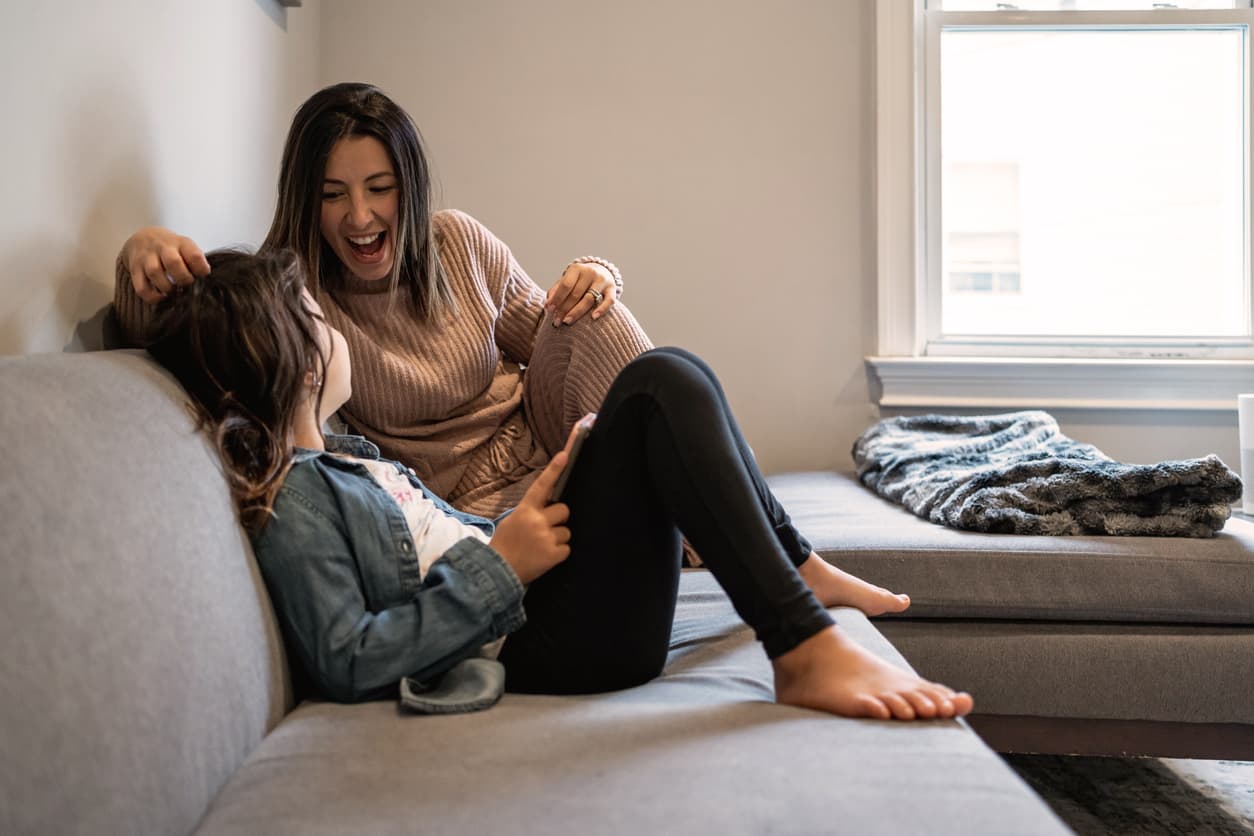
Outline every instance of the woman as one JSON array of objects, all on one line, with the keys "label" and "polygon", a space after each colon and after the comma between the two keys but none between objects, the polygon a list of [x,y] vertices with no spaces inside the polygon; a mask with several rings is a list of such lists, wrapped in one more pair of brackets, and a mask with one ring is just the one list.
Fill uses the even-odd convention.
[{"label": "woman", "polygon": [[[357,388],[339,415],[388,455],[413,467],[435,492],[463,510],[492,517],[517,503],[579,417],[597,407],[619,368],[652,345],[631,314],[618,303],[622,279],[611,263],[591,256],[575,260],[547,295],[538,288],[501,241],[464,212],[431,212],[430,177],[419,135],[410,117],[380,90],[352,82],[322,89],[303,104],[293,119],[282,158],[276,211],[262,251],[287,248],[299,254],[327,318],[351,344]],[[208,274],[210,267],[197,244],[166,229],[146,228],[130,236],[119,258],[115,307],[130,344],[142,344],[152,305],[178,286]]]},{"label": "woman", "polygon": [[430,682],[498,640],[508,688],[523,692],[580,693],[624,688],[645,682],[660,673],[667,654],[679,576],[680,530],[689,537],[773,661],[777,701],[846,715],[905,719],[960,716],[971,710],[971,697],[920,679],[865,652],[841,633],[823,606],[853,603],[872,613],[904,610],[909,600],[842,573],[815,556],[762,481],[712,372],[697,357],[677,349],[652,350],[628,364],[609,389],[559,502],[550,497],[568,452],[556,454],[527,490],[517,508],[497,522],[456,512],[431,495],[413,475],[358,440],[323,436],[323,421],[351,397],[350,349],[344,337],[327,324],[304,288],[299,259],[274,250],[259,257],[227,252],[210,255],[211,275],[172,292],[159,311],[149,351],[184,384],[216,440],[240,511],[293,653],[324,695],[349,702],[384,694],[406,676]]}]

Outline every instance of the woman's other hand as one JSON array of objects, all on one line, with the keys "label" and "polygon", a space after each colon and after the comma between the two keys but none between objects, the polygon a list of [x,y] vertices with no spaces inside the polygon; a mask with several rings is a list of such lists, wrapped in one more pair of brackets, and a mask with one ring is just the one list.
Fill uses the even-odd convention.
[{"label": "woman's other hand", "polygon": [[604,315],[616,303],[618,292],[613,276],[607,268],[597,263],[576,262],[569,265],[561,278],[546,294],[546,307],[551,315],[553,325],[570,324],[591,312],[594,320]]},{"label": "woman's other hand", "polygon": [[197,278],[209,275],[210,267],[203,251],[195,242],[170,230],[159,227],[147,227],[136,232],[124,244],[122,256],[137,295],[145,301],[154,304],[162,300],[176,285],[189,284]]}]

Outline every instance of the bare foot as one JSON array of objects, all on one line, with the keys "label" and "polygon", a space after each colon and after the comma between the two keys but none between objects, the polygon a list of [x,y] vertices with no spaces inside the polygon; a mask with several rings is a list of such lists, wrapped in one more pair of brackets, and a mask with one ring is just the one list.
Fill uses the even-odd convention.
[{"label": "bare foot", "polygon": [[827,562],[813,551],[810,556],[799,568],[799,573],[816,597],[825,607],[852,606],[869,616],[873,616],[904,611],[910,604],[910,598],[904,594],[896,594],[867,582],[838,568]]},{"label": "bare foot", "polygon": [[880,659],[853,642],[836,627],[832,626],[809,638],[792,650],[773,660],[776,699],[779,703],[820,710],[843,716],[906,720],[957,717],[972,711],[973,701],[969,694],[956,692],[945,686],[930,682]]}]

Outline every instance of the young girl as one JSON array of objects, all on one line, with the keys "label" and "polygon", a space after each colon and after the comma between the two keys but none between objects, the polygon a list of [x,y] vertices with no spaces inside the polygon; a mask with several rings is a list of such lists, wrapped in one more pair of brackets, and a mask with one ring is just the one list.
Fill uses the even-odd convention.
[{"label": "young girl", "polygon": [[679,578],[681,531],[690,539],[772,660],[777,701],[852,716],[905,719],[959,716],[971,711],[971,698],[880,661],[843,636],[824,607],[849,604],[872,614],[905,609],[909,601],[839,571],[815,555],[764,484],[711,370],[682,349],[654,349],[628,364],[610,387],[559,502],[551,496],[569,451],[559,451],[512,511],[496,521],[457,512],[427,490],[406,466],[379,458],[376,447],[360,438],[324,436],[320,427],[351,393],[347,345],[307,293],[297,257],[280,250],[257,256],[228,251],[210,254],[211,275],[175,290],[159,309],[149,350],[188,389],[220,450],[235,498],[292,651],[326,697],[351,702],[387,693],[402,679],[431,680],[498,641],[508,691],[582,693],[631,687],[659,675],[666,660]]}]

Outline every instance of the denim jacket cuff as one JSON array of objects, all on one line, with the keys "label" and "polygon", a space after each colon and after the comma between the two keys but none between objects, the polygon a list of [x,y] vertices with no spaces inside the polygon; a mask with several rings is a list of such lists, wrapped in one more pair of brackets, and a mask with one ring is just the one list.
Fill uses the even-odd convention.
[{"label": "denim jacket cuff", "polygon": [[526,620],[522,602],[525,590],[514,571],[498,553],[487,544],[475,538],[467,537],[454,544],[443,556],[454,568],[473,582],[492,615],[493,626],[496,637],[504,636],[522,627]]}]

